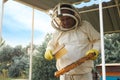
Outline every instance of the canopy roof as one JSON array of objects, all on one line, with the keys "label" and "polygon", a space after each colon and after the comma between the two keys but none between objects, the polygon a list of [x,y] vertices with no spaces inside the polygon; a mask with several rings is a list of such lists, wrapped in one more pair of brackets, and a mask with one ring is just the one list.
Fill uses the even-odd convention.
[{"label": "canopy roof", "polygon": [[20,2],[31,7],[33,7],[42,11],[46,12],[51,9],[56,5],[61,2],[63,2],[73,4],[77,4],[84,1],[84,2],[89,1],[91,0],[14,0]]},{"label": "canopy roof", "polygon": [[[104,32],[108,33],[119,32],[120,32],[120,0],[112,0],[109,2],[104,2],[103,5],[103,18]],[[82,19],[89,21],[99,32],[100,27],[99,20],[99,9],[98,11],[99,6],[97,5],[91,5],[93,6],[86,7],[79,9]],[[118,3],[116,2],[114,1],[118,1]]]},{"label": "canopy roof", "polygon": [[[109,2],[104,2],[103,5],[103,18],[104,32],[108,32],[106,33],[111,32],[109,33],[116,32],[120,32],[120,0],[112,0]],[[24,4],[34,8],[40,10],[44,12],[49,12],[47,11],[51,9],[60,2],[64,2],[72,4],[77,4],[84,1],[84,2],[89,1],[91,0],[14,0]],[[79,8],[79,9],[82,19],[89,21],[98,31],[100,31],[99,16],[99,5],[97,4],[98,5],[88,6],[90,7]]]}]

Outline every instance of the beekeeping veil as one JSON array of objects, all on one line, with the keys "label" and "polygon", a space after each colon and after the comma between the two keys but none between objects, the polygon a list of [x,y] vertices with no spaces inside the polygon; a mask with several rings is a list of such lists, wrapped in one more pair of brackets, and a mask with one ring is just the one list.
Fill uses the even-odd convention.
[{"label": "beekeeping veil", "polygon": [[[81,18],[79,13],[76,8],[72,5],[67,3],[59,3],[53,10],[52,16],[51,14],[52,19],[51,23],[53,27],[54,28],[61,31],[67,31],[75,29],[78,27],[79,27],[79,26],[81,23]],[[76,24],[72,25],[68,28],[63,27],[60,23],[61,22],[60,18],[64,16],[67,16],[72,18],[73,20],[74,18],[75,23]],[[62,10],[68,10],[70,12],[72,13],[62,13]]]}]

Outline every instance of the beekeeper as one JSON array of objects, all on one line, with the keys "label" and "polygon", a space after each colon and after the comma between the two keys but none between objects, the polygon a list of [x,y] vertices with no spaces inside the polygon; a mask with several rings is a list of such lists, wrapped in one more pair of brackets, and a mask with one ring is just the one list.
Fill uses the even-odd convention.
[{"label": "beekeeper", "polygon": [[76,8],[69,4],[65,3],[60,3],[62,4],[58,4],[53,10],[53,14],[51,15],[52,19],[51,23],[52,25],[56,30],[53,34],[53,36],[51,40],[49,42],[46,49],[45,55],[44,55],[47,60],[51,60],[54,58],[56,58],[56,66],[58,70],[59,70],[74,62],[83,57],[89,54],[93,53],[97,54],[89,60],[85,61],[84,63],[60,76],[60,80],[92,80],[92,74],[91,72],[94,65],[93,64],[93,59],[94,61],[97,57],[99,53],[100,49],[100,36],[99,34],[93,27],[89,22],[81,20],[80,14],[78,12]]}]

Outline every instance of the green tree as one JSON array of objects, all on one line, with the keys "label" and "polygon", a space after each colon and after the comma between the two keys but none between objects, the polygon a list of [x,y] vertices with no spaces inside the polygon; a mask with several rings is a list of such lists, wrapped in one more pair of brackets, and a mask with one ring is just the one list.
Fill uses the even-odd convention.
[{"label": "green tree", "polygon": [[17,46],[14,48],[8,45],[5,46],[4,45],[1,49],[0,47],[0,69],[1,73],[3,69],[9,70],[8,71],[9,77],[17,77],[21,75],[21,71],[25,72],[26,70],[27,68],[28,70],[28,64],[29,66],[28,62],[29,64],[28,60],[29,62],[28,57],[28,55],[26,53],[24,48],[21,47],[23,46]]},{"label": "green tree", "polygon": [[23,55],[25,56],[15,57],[14,57],[12,65],[9,67],[9,76],[12,77],[17,77],[21,76],[21,73],[27,74],[26,70],[29,68],[29,63],[28,65],[29,61],[28,63],[29,59],[28,61],[28,56]]},{"label": "green tree", "polygon": [[21,72],[23,72],[27,73],[26,70],[28,68],[29,64],[28,65],[29,61],[28,59],[29,59],[27,54],[25,52],[21,46],[16,46],[14,49],[12,56],[11,62],[12,61],[10,66],[9,69],[9,76],[12,77],[16,77],[21,76]]},{"label": "green tree", "polygon": [[[104,39],[104,41],[105,45],[104,43],[105,49],[105,59],[106,63],[119,63],[120,61],[120,53],[119,55],[120,51],[120,33],[113,33],[111,34],[105,34]],[[99,55],[98,59],[96,61],[97,64],[100,64],[101,62],[101,55]]]},{"label": "green tree", "polygon": [[8,45],[1,48],[3,49],[0,49],[0,62],[2,63],[3,62],[10,63],[12,58],[12,54],[14,50],[13,49],[13,48]]}]

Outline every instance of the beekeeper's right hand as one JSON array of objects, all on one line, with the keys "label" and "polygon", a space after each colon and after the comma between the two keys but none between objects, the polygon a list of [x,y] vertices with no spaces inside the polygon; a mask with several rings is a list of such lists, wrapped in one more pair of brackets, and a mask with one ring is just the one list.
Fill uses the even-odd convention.
[{"label": "beekeeper's right hand", "polygon": [[52,60],[54,58],[52,54],[52,50],[46,50],[46,51],[44,55],[45,59],[50,60]]}]

